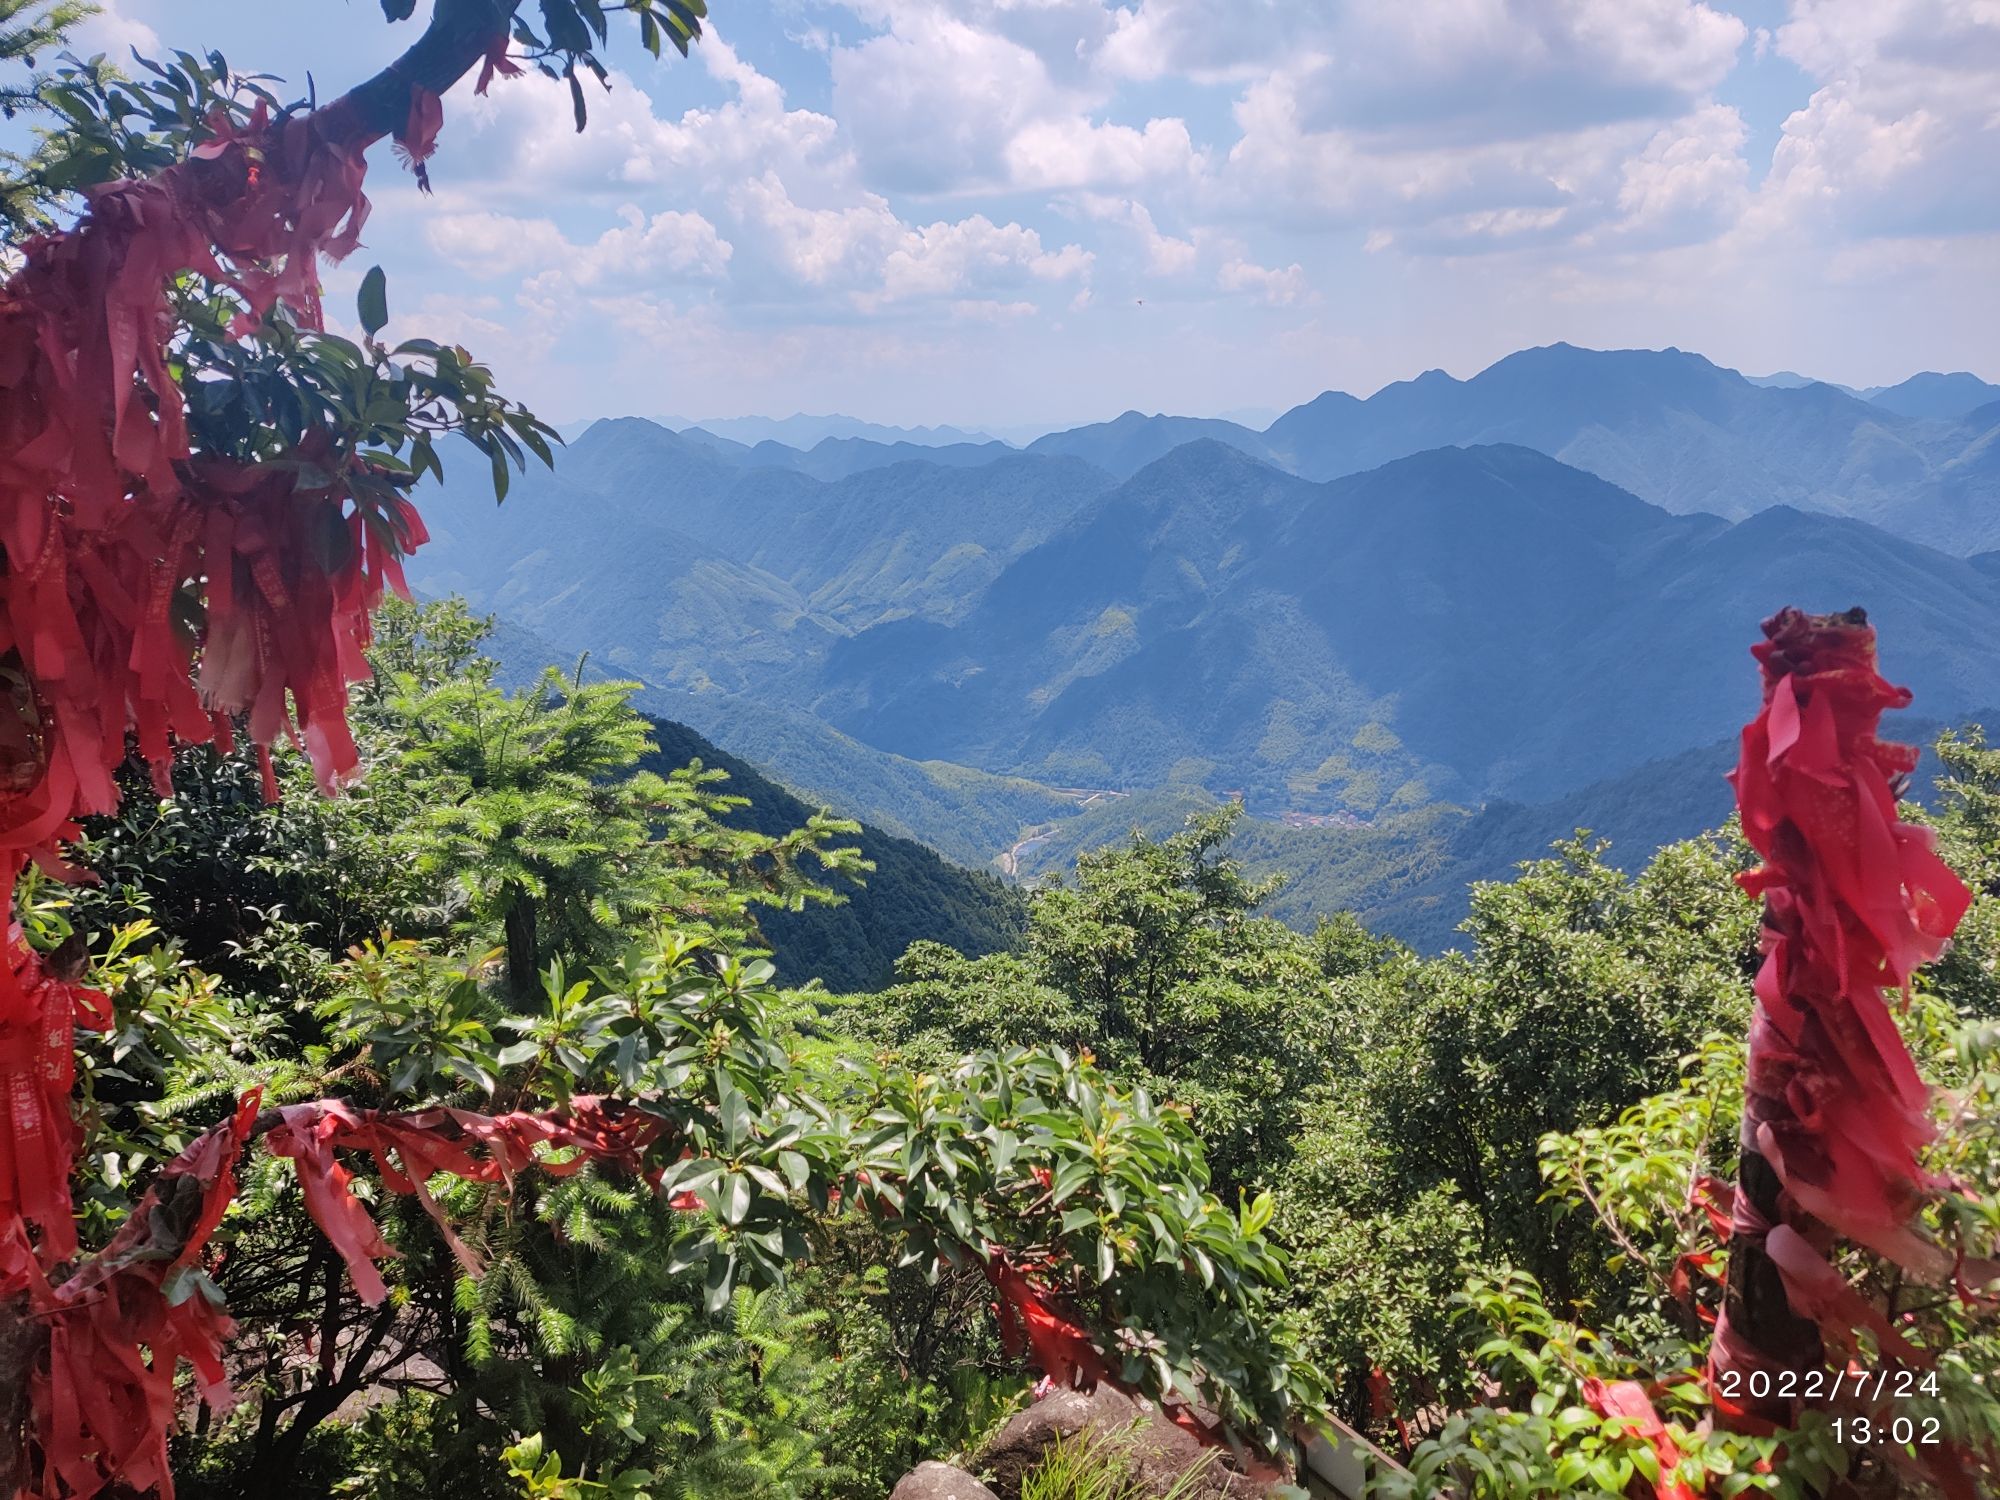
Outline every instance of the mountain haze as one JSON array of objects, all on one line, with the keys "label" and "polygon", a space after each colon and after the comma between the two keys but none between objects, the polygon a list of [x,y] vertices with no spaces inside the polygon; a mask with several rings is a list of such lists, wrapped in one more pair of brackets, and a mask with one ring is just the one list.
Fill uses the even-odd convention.
[{"label": "mountain haze", "polygon": [[678,430],[694,429],[750,447],[767,441],[803,450],[829,439],[864,439],[886,444],[907,443],[914,446],[936,446],[993,442],[991,435],[948,426],[904,427],[874,423],[839,414],[797,414],[781,419],[753,416],[702,419],[692,422],[672,418],[665,424]]},{"label": "mountain haze", "polygon": [[1575,783],[1579,766],[1604,775],[1721,735],[1742,718],[1745,628],[1782,598],[1833,609],[1839,600],[1870,600],[1897,652],[1897,669],[1933,707],[1969,705],[1989,695],[2000,595],[1985,571],[1853,521],[1779,508],[1734,525],[1715,516],[1675,516],[1524,447],[1441,449],[1315,487],[1218,444],[1202,441],[1152,465],[1009,567],[957,625],[907,620],[854,635],[829,651],[812,710],[860,740],[921,758],[961,759],[989,770],[1125,786],[1194,779],[1308,811],[1369,813],[1432,800],[1551,795]]},{"label": "mountain haze", "polygon": [[1261,433],[1227,421],[1128,412],[1114,421],[1048,434],[1030,452],[1073,455],[1124,479],[1182,443],[1208,437],[1304,477],[1322,480],[1367,470],[1436,447],[1507,443],[1530,447],[1605,479],[1667,510],[1742,518],[1775,505],[1854,516],[1941,549],[1963,553],[2000,546],[2000,473],[1991,456],[2000,422],[2000,390],[1966,374],[1922,374],[1896,387],[1861,393],[1787,373],[1753,380],[1680,349],[1594,351],[1559,343],[1510,355],[1465,381],[1435,369],[1362,398],[1331,390],[1286,412]]},{"label": "mountain haze", "polygon": [[2000,388],[1967,372],[1923,372],[1895,386],[1872,389],[1863,393],[1871,403],[1907,416],[1954,420],[1967,417],[1980,408],[2000,402]]},{"label": "mountain haze", "polygon": [[[1463,879],[1561,833],[1565,799],[1708,808],[1670,768],[1732,734],[1756,698],[1747,648],[1759,620],[1786,601],[1821,610],[1863,603],[1883,628],[1889,675],[1914,687],[1923,711],[1947,719],[2000,699],[2000,404],[1957,417],[1909,415],[1822,383],[1758,384],[1682,351],[1587,351],[1560,345],[1520,353],[1463,382],[1436,371],[1364,399],[1328,392],[1257,432],[1235,423],[1138,414],[1047,435],[1028,448],[825,436],[807,451],[627,418],[599,421],[495,510],[476,464],[420,497],[436,540],[412,560],[411,581],[428,593],[455,591],[602,671],[641,678],[649,711],[692,728],[805,796],[966,863],[1030,873],[1128,818],[1146,826],[1234,796],[1249,807],[1244,848],[1318,872],[1285,905],[1299,921],[1339,900],[1429,943],[1449,931]],[[1671,818],[1634,823],[1641,843]],[[1908,406],[1936,383],[1907,381]]]}]

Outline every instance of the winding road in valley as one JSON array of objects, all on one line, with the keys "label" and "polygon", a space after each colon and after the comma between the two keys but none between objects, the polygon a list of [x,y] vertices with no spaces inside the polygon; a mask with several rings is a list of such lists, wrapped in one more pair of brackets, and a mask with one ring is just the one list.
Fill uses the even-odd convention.
[{"label": "winding road in valley", "polygon": [[[1062,827],[1060,821],[1029,826],[1021,838],[1000,855],[998,861],[1004,875],[1010,878],[1019,878],[1021,859],[1033,849],[1053,837]],[[1085,811],[1101,803],[1123,799],[1128,794],[1121,790],[1059,787],[1051,789],[1076,801],[1079,811]]]}]

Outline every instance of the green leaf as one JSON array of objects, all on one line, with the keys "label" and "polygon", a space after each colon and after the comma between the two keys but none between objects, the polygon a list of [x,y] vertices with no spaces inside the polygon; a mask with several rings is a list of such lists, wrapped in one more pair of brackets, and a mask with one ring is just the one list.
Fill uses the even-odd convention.
[{"label": "green leaf", "polygon": [[1241,1228],[1245,1237],[1257,1235],[1270,1223],[1275,1211],[1275,1205],[1271,1192],[1265,1191],[1243,1205],[1241,1211]]},{"label": "green leaf", "polygon": [[718,1255],[709,1260],[704,1285],[704,1306],[711,1315],[718,1315],[728,1307],[733,1286],[736,1268],[733,1258],[727,1255]]},{"label": "green leaf", "polygon": [[389,318],[386,291],[386,275],[381,265],[371,267],[363,278],[357,301],[359,319],[367,335],[372,338],[386,326]]},{"label": "green leaf", "polygon": [[571,0],[540,0],[540,9],[551,45],[557,50],[575,53],[587,52],[592,44],[590,29]]},{"label": "green leaf", "polygon": [[718,1198],[718,1210],[725,1223],[733,1227],[741,1224],[748,1215],[753,1195],[752,1183],[747,1176],[739,1173],[731,1173],[724,1180]]},{"label": "green leaf", "polygon": [[1052,1181],[1051,1206],[1059,1206],[1080,1187],[1095,1176],[1094,1165],[1086,1159],[1068,1162],[1055,1173]]}]

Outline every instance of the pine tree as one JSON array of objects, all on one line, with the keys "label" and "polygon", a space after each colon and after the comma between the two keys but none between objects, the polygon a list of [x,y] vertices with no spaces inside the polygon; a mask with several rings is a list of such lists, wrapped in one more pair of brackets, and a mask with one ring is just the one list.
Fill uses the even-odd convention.
[{"label": "pine tree", "polygon": [[[0,0],[0,116],[8,120],[45,110],[40,91],[45,80],[37,67],[41,59],[61,48],[66,32],[98,9],[84,0]],[[33,157],[11,152],[0,152],[0,223],[9,238],[40,220],[46,195],[37,178]]]}]

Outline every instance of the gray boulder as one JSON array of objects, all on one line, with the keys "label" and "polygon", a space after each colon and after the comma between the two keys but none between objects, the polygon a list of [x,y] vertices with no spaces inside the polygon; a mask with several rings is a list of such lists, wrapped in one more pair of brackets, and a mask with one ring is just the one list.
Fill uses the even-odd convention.
[{"label": "gray boulder", "polygon": [[975,1478],[959,1469],[943,1463],[927,1461],[920,1464],[900,1480],[890,1495],[890,1500],[998,1500],[992,1490]]}]

